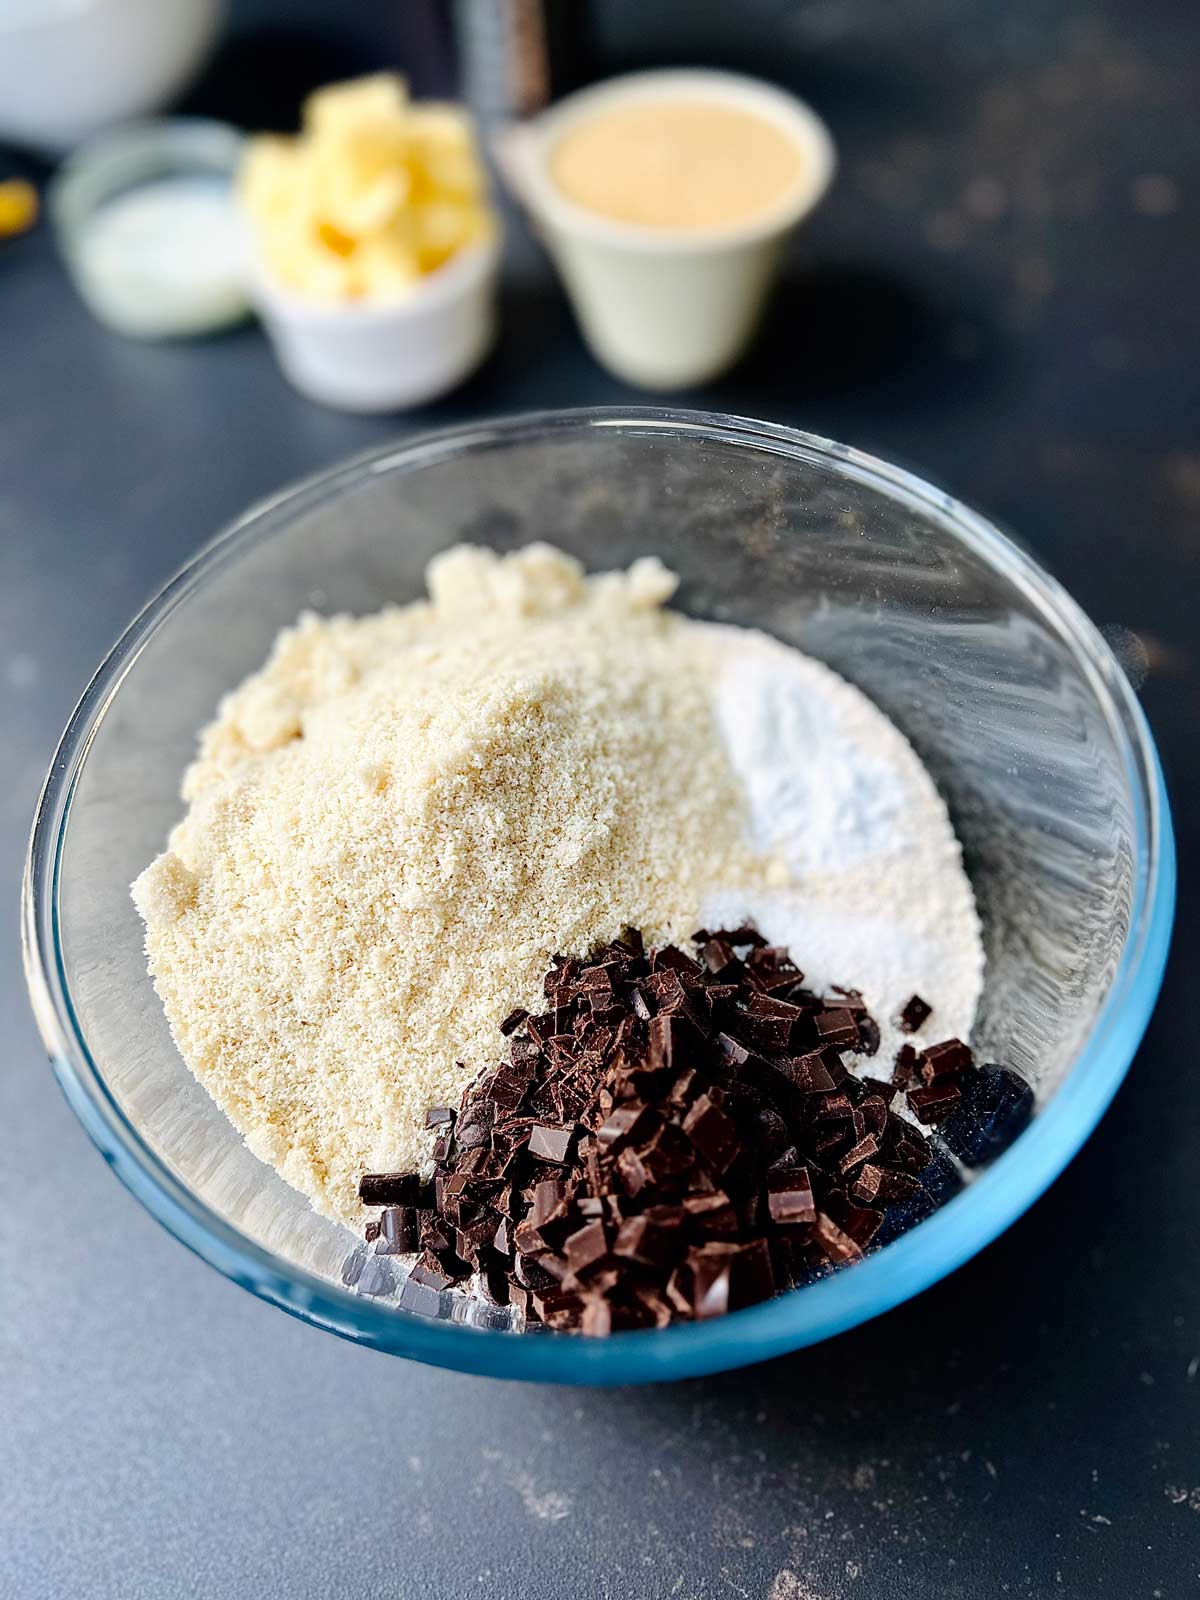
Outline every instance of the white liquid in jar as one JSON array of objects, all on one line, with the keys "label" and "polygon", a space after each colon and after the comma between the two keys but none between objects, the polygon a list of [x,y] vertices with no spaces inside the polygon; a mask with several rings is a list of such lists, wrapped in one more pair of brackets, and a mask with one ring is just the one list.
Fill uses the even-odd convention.
[{"label": "white liquid in jar", "polygon": [[86,224],[78,241],[77,270],[83,292],[99,316],[122,331],[142,337],[178,336],[203,332],[233,323],[247,312],[243,230],[226,180],[188,176],[157,179],[102,206]]}]

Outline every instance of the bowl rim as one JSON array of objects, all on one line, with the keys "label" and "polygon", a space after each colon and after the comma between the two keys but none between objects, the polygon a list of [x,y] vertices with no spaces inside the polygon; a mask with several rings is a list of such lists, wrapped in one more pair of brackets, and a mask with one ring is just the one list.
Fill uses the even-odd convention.
[{"label": "bowl rim", "polygon": [[[230,1279],[290,1313],[356,1342],[439,1365],[490,1376],[593,1385],[627,1384],[702,1375],[797,1350],[864,1322],[931,1286],[991,1242],[1034,1202],[1076,1154],[1116,1093],[1145,1029],[1162,982],[1175,906],[1175,855],[1167,795],[1153,738],[1132,687],[1100,634],[1059,584],[991,523],[914,475],[850,447],[779,425],[716,413],[644,407],[542,411],[459,425],[372,449],[257,502],[200,550],[139,613],[96,672],[67,724],[36,807],[22,890],[22,940],[27,982],[42,1037],[66,1099],[118,1177],[167,1230]],[[1013,1147],[931,1217],[852,1269],[714,1321],[596,1339],[575,1335],[509,1336],[402,1313],[289,1266],[216,1214],[173,1173],[125,1117],[91,1056],[74,1010],[59,943],[58,907],[63,845],[73,797],[95,732],[140,651],[176,608],[245,547],[280,532],[297,510],[335,496],[362,475],[394,471],[510,441],[578,429],[613,429],[697,436],[832,466],[937,520],[1022,590],[1069,642],[1122,751],[1133,804],[1137,848],[1129,932],[1109,990],[1060,1088]]]}]

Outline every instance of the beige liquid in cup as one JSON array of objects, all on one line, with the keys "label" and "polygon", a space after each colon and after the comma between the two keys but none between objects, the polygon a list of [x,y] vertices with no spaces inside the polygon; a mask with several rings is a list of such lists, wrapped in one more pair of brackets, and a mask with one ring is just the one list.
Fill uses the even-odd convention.
[{"label": "beige liquid in cup", "polygon": [[740,227],[772,212],[793,192],[805,174],[807,163],[797,143],[768,118],[718,100],[668,98],[623,104],[600,113],[563,135],[550,156],[550,174],[558,189],[575,204],[614,220],[667,230],[691,230]]}]

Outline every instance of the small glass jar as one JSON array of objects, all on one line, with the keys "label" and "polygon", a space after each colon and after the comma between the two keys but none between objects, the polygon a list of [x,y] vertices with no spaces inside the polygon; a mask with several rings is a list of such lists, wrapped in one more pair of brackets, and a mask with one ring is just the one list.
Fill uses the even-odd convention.
[{"label": "small glass jar", "polygon": [[197,119],[165,119],[134,124],[86,144],[64,164],[49,190],[49,211],[65,264],[84,302],[101,321],[121,333],[146,339],[190,337],[231,326],[248,315],[245,241],[232,192],[244,137],[226,123]]}]

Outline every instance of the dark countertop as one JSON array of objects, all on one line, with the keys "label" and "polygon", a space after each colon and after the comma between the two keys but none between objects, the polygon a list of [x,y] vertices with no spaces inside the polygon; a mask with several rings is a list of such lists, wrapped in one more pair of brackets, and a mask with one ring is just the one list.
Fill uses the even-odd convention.
[{"label": "dark countertop", "polygon": [[[54,1086],[24,1000],[15,917],[21,854],[40,779],[76,695],[134,609],[203,541],[256,496],[381,439],[464,415],[635,398],[593,367],[531,250],[515,250],[500,349],[454,400],[408,419],[362,420],[321,411],[288,391],[253,329],[194,346],[138,346],[102,332],[69,293],[44,230],[0,249],[0,645],[4,778],[0,794],[0,1007],[7,1051],[0,1083],[0,1595],[36,1600],[461,1596],[751,1596],[765,1600],[993,1600],[1002,1594],[1184,1600],[1200,1583],[1200,1255],[1195,1228],[1200,1112],[1187,984],[1200,956],[1200,926],[1185,892],[1164,997],[1128,1081],[1099,1131],[1050,1193],[1001,1240],[942,1285],[866,1328],[772,1365],[655,1391],[577,1392],[502,1385],[402,1363],[340,1343],[250,1298],[174,1244],[105,1171]],[[1200,244],[1200,153],[1194,135],[1200,12],[1180,3],[822,0],[786,6],[749,0],[728,64],[755,65],[805,92],[833,123],[844,161],[835,193],[804,239],[756,353],[733,376],[684,401],[793,422],[915,466],[1018,532],[1108,630],[1139,679],[1172,786],[1183,863],[1197,846],[1196,583],[1200,542],[1197,248]],[[642,9],[642,53],[674,53],[674,5]],[[630,55],[632,7],[600,11],[609,59]],[[704,22],[689,54],[722,59]]]}]

